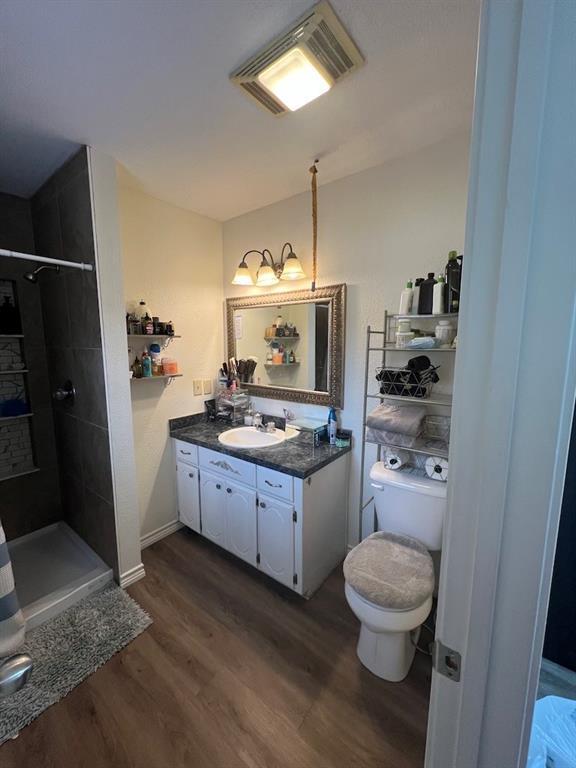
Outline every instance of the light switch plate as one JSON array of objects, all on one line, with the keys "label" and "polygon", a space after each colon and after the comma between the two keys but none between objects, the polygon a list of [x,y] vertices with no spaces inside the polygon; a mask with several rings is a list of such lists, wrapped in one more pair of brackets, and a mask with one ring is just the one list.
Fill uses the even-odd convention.
[{"label": "light switch plate", "polygon": [[196,380],[193,380],[193,393],[195,396],[202,395],[202,380],[198,379],[194,379]]},{"label": "light switch plate", "polygon": [[207,379],[203,380],[203,393],[204,395],[211,394],[212,392],[212,383],[211,379]]}]

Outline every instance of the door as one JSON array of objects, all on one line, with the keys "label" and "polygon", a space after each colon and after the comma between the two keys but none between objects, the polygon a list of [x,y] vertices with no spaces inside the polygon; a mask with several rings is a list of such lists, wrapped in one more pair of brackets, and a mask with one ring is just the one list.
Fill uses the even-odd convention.
[{"label": "door", "polygon": [[256,491],[224,479],[226,502],[225,500],[226,516],[226,549],[254,566],[257,562],[257,524]]},{"label": "door", "polygon": [[226,493],[224,489],[225,480],[209,472],[202,470],[200,474],[200,493],[202,516],[202,534],[221,546],[227,548],[226,539]]},{"label": "door", "polygon": [[293,518],[294,506],[265,495],[260,495],[258,502],[258,548],[260,556],[259,568],[273,578],[289,587],[293,587],[294,561],[294,523]]},{"label": "door", "polygon": [[177,482],[178,504],[179,517],[180,521],[193,530],[197,532],[201,532],[200,513],[199,486],[199,472],[197,468],[180,461],[177,461]]},{"label": "door", "polygon": [[573,245],[576,240],[574,149],[576,94],[571,77],[575,56],[576,3],[532,0],[509,3],[485,0],[482,13],[464,257],[463,286],[453,402],[447,516],[444,532],[436,630],[438,641],[462,654],[460,681],[433,671],[425,768],[524,768],[537,683],[576,388],[576,274]]}]

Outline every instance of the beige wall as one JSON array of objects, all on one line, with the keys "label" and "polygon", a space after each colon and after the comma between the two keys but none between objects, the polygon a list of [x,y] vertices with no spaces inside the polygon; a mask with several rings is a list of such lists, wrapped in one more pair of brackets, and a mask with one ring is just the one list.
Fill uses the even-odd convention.
[{"label": "beige wall", "polygon": [[124,291],[127,305],[144,298],[154,314],[165,320],[172,320],[181,339],[172,342],[167,353],[177,359],[183,378],[176,379],[167,387],[162,381],[131,383],[135,449],[142,536],[148,537],[177,520],[174,464],[168,432],[168,419],[203,411],[203,401],[213,395],[198,397],[193,396],[192,379],[214,379],[222,360],[224,341],[222,304],[222,225],[215,221],[160,201],[141,192],[121,185],[119,189],[119,202],[124,278]]},{"label": "beige wall", "polygon": [[[341,424],[354,430],[356,441],[352,462],[350,508],[350,542],[355,541],[358,522],[359,469],[363,390],[365,333],[368,323],[381,328],[384,310],[397,311],[400,293],[407,280],[445,267],[449,249],[463,249],[467,185],[468,135],[461,134],[410,155],[319,188],[319,285],[327,285],[344,282],[348,285],[345,392]],[[311,232],[310,194],[302,194],[224,223],[224,295],[230,296],[309,288],[309,281],[303,281],[265,290],[230,285],[236,267],[245,251],[255,247],[269,247],[276,257],[283,243],[289,239],[309,276],[310,268]],[[258,400],[257,408],[281,415],[282,405],[279,401]],[[290,404],[291,409],[299,413],[327,415],[327,410]]]}]

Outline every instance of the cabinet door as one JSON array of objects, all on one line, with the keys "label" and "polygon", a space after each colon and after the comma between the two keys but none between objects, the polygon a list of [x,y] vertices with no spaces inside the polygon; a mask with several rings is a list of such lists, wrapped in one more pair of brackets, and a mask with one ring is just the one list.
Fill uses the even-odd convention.
[{"label": "cabinet door", "polygon": [[202,470],[200,474],[200,494],[202,518],[202,534],[221,546],[226,547],[226,493],[224,487],[225,480]]},{"label": "cabinet door", "polygon": [[195,531],[200,533],[200,512],[199,489],[199,472],[197,468],[180,461],[177,461],[177,486],[179,518],[181,522]]},{"label": "cabinet door", "polygon": [[253,565],[257,564],[257,524],[256,491],[225,480],[227,549],[234,554]]},{"label": "cabinet door", "polygon": [[293,505],[279,501],[271,497],[260,494],[258,508],[258,546],[260,557],[259,568],[276,580],[292,587],[294,571],[294,538]]}]

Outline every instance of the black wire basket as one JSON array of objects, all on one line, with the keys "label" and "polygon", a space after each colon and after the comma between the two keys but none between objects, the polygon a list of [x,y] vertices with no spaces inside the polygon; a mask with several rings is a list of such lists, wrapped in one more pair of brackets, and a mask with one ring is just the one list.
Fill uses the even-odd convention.
[{"label": "black wire basket", "polygon": [[376,378],[380,385],[379,389],[381,395],[389,395],[418,398],[426,398],[431,396],[434,385],[440,380],[436,371],[439,366],[432,366],[427,356],[419,356],[410,360],[407,366],[403,368],[383,367],[377,369]]}]

